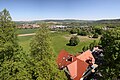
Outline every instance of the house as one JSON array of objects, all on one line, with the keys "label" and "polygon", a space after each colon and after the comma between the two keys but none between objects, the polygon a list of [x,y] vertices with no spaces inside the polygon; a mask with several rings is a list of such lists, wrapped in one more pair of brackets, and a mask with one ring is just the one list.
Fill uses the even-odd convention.
[{"label": "house", "polygon": [[95,70],[98,66],[99,65],[95,64],[95,60],[93,56],[91,51],[89,50],[86,51],[81,54],[80,54],[76,56],[70,54],[64,50],[62,50],[59,54],[57,58],[57,63],[58,67],[60,70],[64,70],[70,77],[72,80],[82,80],[88,76],[90,74],[95,72]]},{"label": "house", "polygon": [[16,27],[21,28],[37,28],[41,27],[37,24],[21,24],[23,25],[19,25]]},{"label": "house", "polygon": [[53,25],[48,27],[51,29],[63,29],[67,28],[67,26],[59,25]]}]

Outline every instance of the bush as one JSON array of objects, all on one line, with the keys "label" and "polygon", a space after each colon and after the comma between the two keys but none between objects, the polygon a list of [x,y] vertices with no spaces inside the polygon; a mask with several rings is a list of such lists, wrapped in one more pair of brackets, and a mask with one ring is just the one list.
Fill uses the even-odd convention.
[{"label": "bush", "polygon": [[79,38],[76,36],[75,36],[71,37],[71,39],[69,40],[69,44],[70,46],[74,46],[78,45],[79,41]]},{"label": "bush", "polygon": [[98,33],[95,33],[92,38],[98,38],[99,37]]}]

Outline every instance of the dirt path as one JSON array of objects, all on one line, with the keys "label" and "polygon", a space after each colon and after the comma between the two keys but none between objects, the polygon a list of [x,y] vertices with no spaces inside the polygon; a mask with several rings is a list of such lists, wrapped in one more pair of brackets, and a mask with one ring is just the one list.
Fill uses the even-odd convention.
[{"label": "dirt path", "polygon": [[32,33],[28,34],[20,34],[17,36],[28,36],[35,35],[35,33]]},{"label": "dirt path", "polygon": [[[37,34],[35,33],[31,33],[27,34],[18,34],[18,36],[29,36]],[[52,33],[57,32],[55,31],[49,31]]]}]

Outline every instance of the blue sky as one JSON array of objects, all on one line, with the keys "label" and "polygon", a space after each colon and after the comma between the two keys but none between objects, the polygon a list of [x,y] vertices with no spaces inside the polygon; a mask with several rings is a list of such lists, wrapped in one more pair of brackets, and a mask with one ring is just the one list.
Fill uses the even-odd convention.
[{"label": "blue sky", "polygon": [[0,11],[1,11],[5,8],[9,11],[14,21],[15,20],[19,21],[21,20],[25,21],[26,20],[32,20],[55,19],[73,19],[88,20],[92,20],[109,19],[113,19],[120,18],[120,0],[0,0]]}]

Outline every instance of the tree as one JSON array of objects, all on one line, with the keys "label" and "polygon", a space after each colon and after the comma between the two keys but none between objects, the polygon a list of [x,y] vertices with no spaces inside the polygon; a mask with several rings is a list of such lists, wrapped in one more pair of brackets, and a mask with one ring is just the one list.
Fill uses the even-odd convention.
[{"label": "tree", "polygon": [[96,46],[98,46],[98,41],[97,43],[95,39],[91,44],[90,42],[89,49],[92,50],[94,50],[92,49]]},{"label": "tree", "polygon": [[29,74],[28,74],[26,69],[25,66],[26,59],[21,47],[18,44],[16,40],[17,40],[17,37],[15,32],[16,30],[14,22],[12,22],[12,19],[9,13],[5,8],[1,13],[0,11],[0,79],[3,80],[9,80],[22,79],[26,79],[26,75],[28,77]]},{"label": "tree", "polygon": [[79,38],[76,36],[74,36],[70,38],[69,43],[70,46],[74,46],[78,45],[79,41]]},{"label": "tree", "polygon": [[95,46],[98,46],[99,43],[95,40],[91,43],[90,44],[89,46],[85,46],[81,49],[84,51],[88,50],[89,49],[92,51]]},{"label": "tree", "polygon": [[71,29],[70,33],[72,34],[76,34],[77,33],[77,29],[76,28],[72,28],[74,29]]},{"label": "tree", "polygon": [[66,78],[66,77],[63,72],[61,72],[58,70],[56,65],[54,56],[53,51],[51,46],[51,42],[50,33],[47,27],[47,24],[41,24],[41,28],[39,29],[34,37],[31,42],[30,47],[31,47],[30,51],[31,59],[30,64],[31,68],[31,72],[30,72],[32,76],[32,79],[37,80],[65,80]]},{"label": "tree", "polygon": [[103,29],[97,28],[95,28],[95,33],[98,33],[100,36],[103,32]]},{"label": "tree", "polygon": [[88,50],[89,49],[88,46],[85,46],[81,49],[84,51]]},{"label": "tree", "polygon": [[104,50],[104,57],[105,61],[106,61],[104,65],[102,66],[101,71],[103,74],[104,79],[106,79],[113,80],[118,79],[116,78],[120,76],[119,70],[120,72],[120,53],[119,55],[120,51],[120,30],[115,30],[117,29],[113,30],[109,30],[104,33],[101,39],[101,44]]},{"label": "tree", "polygon": [[98,33],[95,33],[92,38],[98,38],[99,37]]},{"label": "tree", "polygon": [[53,54],[51,44],[50,32],[48,28],[47,29],[48,25],[44,23],[40,25],[41,27],[37,32],[33,39],[32,40],[30,44],[31,50],[30,48],[31,56],[32,56],[39,60],[41,60],[47,57],[47,58],[51,58],[52,52]]},{"label": "tree", "polygon": [[78,35],[84,36],[87,36],[87,32],[85,31],[80,31],[79,30]]},{"label": "tree", "polygon": [[4,61],[6,58],[6,60],[11,58],[13,54],[14,49],[15,49],[17,48],[14,48],[18,46],[16,42],[15,27],[14,23],[10,20],[12,20],[9,13],[5,8],[1,13],[0,11],[0,51],[1,55],[0,53],[1,61]]}]

